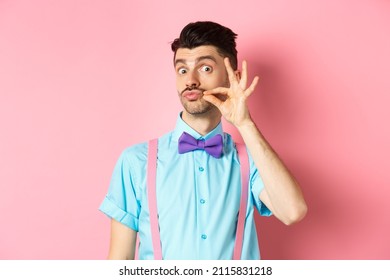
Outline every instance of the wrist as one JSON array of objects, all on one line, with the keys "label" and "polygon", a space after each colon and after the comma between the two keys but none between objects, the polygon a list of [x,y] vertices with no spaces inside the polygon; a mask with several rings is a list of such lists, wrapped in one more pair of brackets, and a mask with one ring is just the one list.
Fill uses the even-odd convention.
[{"label": "wrist", "polygon": [[236,125],[236,128],[240,131],[241,131],[245,130],[249,128],[253,128],[255,125],[255,124],[251,118],[249,118],[245,120]]}]

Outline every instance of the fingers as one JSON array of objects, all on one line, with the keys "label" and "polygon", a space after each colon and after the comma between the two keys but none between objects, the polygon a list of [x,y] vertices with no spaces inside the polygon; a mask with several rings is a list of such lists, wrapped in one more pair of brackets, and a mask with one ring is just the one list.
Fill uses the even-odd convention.
[{"label": "fingers", "polygon": [[245,94],[247,97],[250,96],[255,89],[259,81],[259,77],[257,76],[256,76],[249,87],[248,88],[245,92]]},{"label": "fingers", "polygon": [[257,76],[254,78],[250,86],[247,89],[246,87],[248,80],[248,76],[247,63],[245,59],[242,63],[242,70],[240,79],[237,77],[231,66],[229,58],[225,57],[224,61],[226,69],[230,83],[230,88],[220,87],[213,89],[205,91],[203,95],[217,95],[215,94],[227,95],[230,97],[243,95],[247,97],[251,95],[255,89],[259,81],[259,77]]},{"label": "fingers", "polygon": [[247,81],[247,62],[244,60],[242,63],[242,67],[241,78],[239,83],[242,89],[246,89]]},{"label": "fingers", "polygon": [[206,95],[215,94],[219,94],[228,95],[229,91],[229,89],[227,88],[221,87],[217,87],[219,88],[216,88],[209,90],[204,91],[203,94]]},{"label": "fingers", "polygon": [[246,60],[243,60],[242,65],[242,70],[239,79],[231,66],[229,58],[225,57],[224,60],[225,65],[228,75],[229,80],[231,85],[235,82],[239,83],[240,88],[244,90],[246,89],[247,81],[248,77],[247,62]]},{"label": "fingers", "polygon": [[204,95],[203,98],[205,100],[216,106],[217,108],[221,108],[220,107],[223,103],[223,101],[222,101],[215,96],[213,95]]},{"label": "fingers", "polygon": [[[231,96],[231,92],[230,94],[231,89],[223,87],[220,87],[216,88],[209,90],[203,92],[204,96],[211,95],[218,95]],[[251,95],[251,94],[255,89],[259,81],[259,77],[257,76],[256,76],[249,87],[244,91],[244,95],[247,96]]]},{"label": "fingers", "polygon": [[230,61],[228,57],[225,57],[224,60],[225,65],[228,75],[229,80],[231,85],[235,82],[237,82],[237,78],[234,72],[234,71],[231,66]]}]

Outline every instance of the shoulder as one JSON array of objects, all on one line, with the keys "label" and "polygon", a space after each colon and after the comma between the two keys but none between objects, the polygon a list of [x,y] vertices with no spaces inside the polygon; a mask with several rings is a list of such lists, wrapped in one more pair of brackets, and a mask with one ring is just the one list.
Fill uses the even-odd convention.
[{"label": "shoulder", "polygon": [[224,132],[223,138],[224,144],[224,153],[233,157],[234,160],[238,163],[237,149],[236,148],[237,144],[234,140],[232,136],[228,133]]},{"label": "shoulder", "polygon": [[235,141],[231,135],[225,132],[224,133],[224,147],[227,154],[232,153],[234,160],[238,163],[239,163],[239,159],[237,151],[237,146],[241,146],[242,150],[248,154],[248,157],[250,169],[251,174],[258,171],[255,165],[252,157],[244,142],[239,141]]},{"label": "shoulder", "polygon": [[130,162],[142,160],[145,160],[147,156],[148,144],[147,142],[143,142],[125,148],[120,156],[124,159]]},{"label": "shoulder", "polygon": [[229,149],[230,150],[235,148],[235,143],[233,137],[228,133],[224,132],[223,135],[223,141],[225,149]]},{"label": "shoulder", "polygon": [[[122,159],[134,164],[139,163],[146,162],[147,158],[149,141],[142,142],[125,148],[122,152],[121,157]],[[167,133],[162,136],[157,138],[159,143],[159,147],[161,145],[168,144],[170,141],[172,132],[169,133]]]}]

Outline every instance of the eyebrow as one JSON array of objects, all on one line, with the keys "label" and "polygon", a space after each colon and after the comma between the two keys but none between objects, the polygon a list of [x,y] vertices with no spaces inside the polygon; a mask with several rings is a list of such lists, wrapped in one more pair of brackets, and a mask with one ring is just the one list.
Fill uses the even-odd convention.
[{"label": "eyebrow", "polygon": [[[196,64],[203,60],[211,60],[215,62],[216,63],[217,63],[216,59],[214,59],[216,58],[210,55],[205,55],[207,56],[201,56],[197,58],[196,57],[195,64]],[[175,59],[174,65],[176,66],[179,63],[187,64],[187,60],[183,59]]]}]

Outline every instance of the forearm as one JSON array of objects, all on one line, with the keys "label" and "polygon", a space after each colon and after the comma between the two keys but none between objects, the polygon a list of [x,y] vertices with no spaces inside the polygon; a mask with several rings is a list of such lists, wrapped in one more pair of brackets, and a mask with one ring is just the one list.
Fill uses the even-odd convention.
[{"label": "forearm", "polygon": [[114,219],[112,219],[111,224],[111,231],[110,246],[109,250],[108,259],[115,260],[133,260],[135,251],[136,235],[137,233],[133,230],[122,224]]},{"label": "forearm", "polygon": [[263,202],[267,205],[277,218],[286,224],[291,224],[300,220],[305,216],[307,209],[302,193],[298,184],[292,175],[258,129],[253,121],[248,121],[244,124],[237,127],[251,155],[264,183],[265,193],[261,195]]}]

